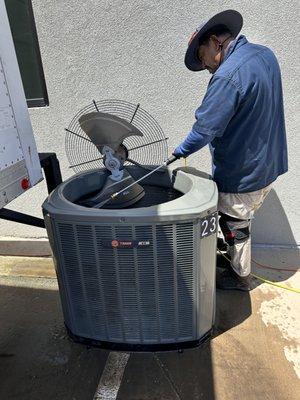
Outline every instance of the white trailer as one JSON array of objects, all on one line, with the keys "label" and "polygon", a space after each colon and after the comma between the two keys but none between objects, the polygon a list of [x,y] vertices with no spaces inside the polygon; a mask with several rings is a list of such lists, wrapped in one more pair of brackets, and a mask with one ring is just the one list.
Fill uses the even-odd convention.
[{"label": "white trailer", "polygon": [[42,171],[32,129],[22,82],[9,23],[4,0],[0,0],[0,209],[27,190],[35,185],[43,179]]}]

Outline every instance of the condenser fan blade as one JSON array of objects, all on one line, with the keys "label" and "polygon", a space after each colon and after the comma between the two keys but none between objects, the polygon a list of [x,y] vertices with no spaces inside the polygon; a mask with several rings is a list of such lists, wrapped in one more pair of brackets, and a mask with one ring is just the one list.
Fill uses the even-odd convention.
[{"label": "condenser fan blade", "polygon": [[79,124],[82,129],[90,139],[97,147],[99,151],[104,146],[108,146],[116,151],[126,138],[132,136],[143,136],[143,133],[132,124],[121,118],[110,114],[99,112],[93,112],[82,115],[79,119]]},{"label": "condenser fan blade", "polygon": [[120,181],[114,181],[108,176],[103,187],[100,192],[89,197],[79,200],[78,204],[89,207],[98,208],[126,208],[134,204],[140,200],[145,194],[143,187],[137,183],[132,186],[121,195],[114,199],[107,201],[114,192],[120,191],[135,182],[131,175],[126,171],[124,171],[124,178]]},{"label": "condenser fan blade", "polygon": [[[77,173],[92,168],[102,168],[105,161],[104,155],[100,154],[105,144],[116,152],[122,142],[128,152],[126,156],[141,165],[161,165],[168,155],[168,151],[167,138],[156,120],[145,110],[139,105],[120,100],[108,99],[98,101],[94,101],[78,111],[71,121],[68,127],[65,128],[66,134],[66,142],[65,140],[66,152],[70,165]],[[122,165],[130,163],[126,160]]]}]

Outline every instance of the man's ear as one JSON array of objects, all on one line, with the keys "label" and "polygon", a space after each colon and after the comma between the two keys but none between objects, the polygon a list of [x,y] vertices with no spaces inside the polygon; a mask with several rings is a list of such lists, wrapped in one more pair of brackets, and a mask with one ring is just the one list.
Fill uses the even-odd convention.
[{"label": "man's ear", "polygon": [[220,45],[220,42],[217,36],[216,35],[212,35],[210,38],[211,41],[216,51],[220,50],[222,47],[222,45]]}]

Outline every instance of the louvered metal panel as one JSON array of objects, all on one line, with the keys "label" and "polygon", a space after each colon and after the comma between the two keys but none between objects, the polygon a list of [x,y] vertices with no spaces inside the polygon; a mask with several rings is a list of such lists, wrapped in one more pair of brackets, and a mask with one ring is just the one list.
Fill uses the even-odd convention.
[{"label": "louvered metal panel", "polygon": [[159,292],[157,276],[157,266],[154,262],[154,252],[155,246],[153,234],[154,227],[145,225],[143,226],[135,226],[135,240],[147,241],[151,244],[147,247],[136,248],[136,259],[138,275],[139,293],[139,311],[141,315],[142,338],[145,343],[150,342],[151,343],[160,341],[160,328],[158,310],[158,294]]},{"label": "louvered metal panel", "polygon": [[81,334],[89,334],[91,330],[91,327],[87,318],[86,307],[86,300],[84,294],[80,269],[80,260],[78,254],[78,247],[76,239],[76,234],[73,225],[60,223],[58,227],[59,236],[62,253],[63,264],[64,276],[66,280],[63,284],[69,295],[69,304],[71,304],[73,314],[76,315],[76,326],[81,328],[80,329]]},{"label": "louvered metal panel", "polygon": [[194,285],[195,273],[194,268],[195,264],[194,255],[195,254],[194,247],[194,236],[193,223],[186,223],[184,224],[177,224],[176,229],[176,237],[177,255],[176,259],[177,273],[177,287],[178,309],[179,320],[178,321],[178,332],[180,340],[187,340],[193,338],[194,318],[194,298],[195,300]]},{"label": "louvered metal panel", "polygon": [[96,254],[97,250],[95,247],[93,226],[87,225],[76,225],[78,249],[80,260],[79,264],[81,275],[82,290],[86,304],[86,316],[94,336],[97,337],[102,338],[106,337],[106,333],[105,314],[101,294],[101,281],[99,278]]},{"label": "louvered metal panel", "polygon": [[[135,268],[134,251],[130,248],[117,248],[114,250],[115,254],[115,264],[119,278],[122,307],[122,317],[125,336],[125,341],[137,342],[140,341],[140,316],[138,310],[138,296],[137,277],[135,273]],[[120,240],[133,240],[132,226],[116,226],[113,230],[113,239]]]},{"label": "louvered metal panel", "polygon": [[[98,340],[115,341],[133,343],[165,343],[177,340],[194,340],[194,309],[197,302],[194,291],[195,268],[194,255],[194,227],[192,222],[175,224],[109,226],[105,225],[68,224],[58,223],[59,238],[63,256],[64,272],[73,313],[76,315],[76,330],[82,335],[92,336]],[[144,247],[124,248],[115,248],[103,246],[103,242],[109,242],[113,240],[121,240],[149,241],[149,245]]]},{"label": "louvered metal panel", "polygon": [[115,250],[111,248],[102,247],[102,242],[105,240],[112,240],[113,234],[113,230],[111,226],[100,225],[95,227],[99,269],[101,271],[100,280],[101,278],[100,289],[103,294],[103,300],[106,313],[107,328],[109,340],[123,342],[125,338],[123,327],[122,318],[121,296],[118,272],[115,257]]},{"label": "louvered metal panel", "polygon": [[176,331],[175,299],[174,292],[175,288],[174,285],[176,278],[174,274],[173,237],[173,225],[158,225],[156,228],[156,248],[157,256],[158,280],[159,292],[158,290],[159,302],[159,313],[161,337],[162,340],[167,341],[171,339]]}]

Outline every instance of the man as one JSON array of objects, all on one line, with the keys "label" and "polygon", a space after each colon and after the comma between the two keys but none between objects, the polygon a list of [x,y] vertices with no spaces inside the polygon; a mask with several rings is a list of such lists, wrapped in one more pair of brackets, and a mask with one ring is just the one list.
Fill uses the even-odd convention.
[{"label": "man", "polygon": [[287,171],[287,153],[280,68],[273,52],[266,47],[249,43],[244,35],[238,36],[243,24],[242,16],[236,11],[228,10],[216,15],[197,29],[190,39],[185,58],[185,64],[191,71],[201,71],[207,69],[212,75],[203,101],[195,113],[196,120],[189,134],[173,153],[177,158],[186,157],[210,143],[213,165],[213,176],[219,190],[219,200],[220,226],[229,247],[229,255],[231,262],[217,279],[217,287],[224,289],[250,290],[251,253],[250,224],[254,213],[262,204],[276,178]]}]

